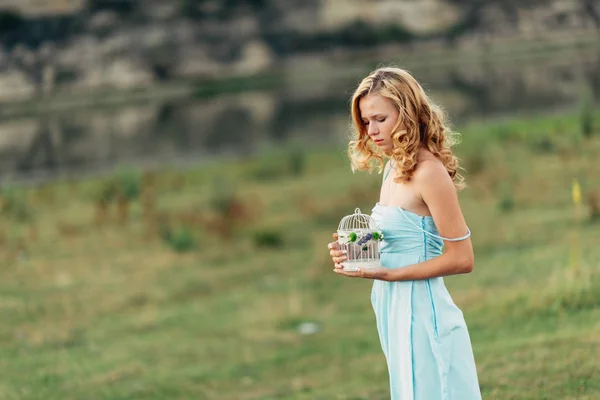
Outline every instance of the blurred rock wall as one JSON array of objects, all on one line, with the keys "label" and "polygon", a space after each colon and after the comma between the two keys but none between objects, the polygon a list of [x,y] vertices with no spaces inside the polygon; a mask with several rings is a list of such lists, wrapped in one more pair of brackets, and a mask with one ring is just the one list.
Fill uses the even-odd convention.
[{"label": "blurred rock wall", "polygon": [[[211,98],[187,99],[156,104],[133,105],[116,109],[95,108],[73,112],[54,113],[36,118],[0,121],[0,177],[11,177],[45,179],[46,173],[100,171],[104,167],[122,162],[149,165],[190,160],[203,160],[211,156],[226,154],[244,157],[268,145],[276,145],[299,141],[306,143],[345,142],[349,128],[348,99],[351,93],[347,91],[357,83],[354,78],[346,80],[325,80],[313,85],[291,82],[271,91],[261,91],[226,94]],[[529,112],[536,113],[568,107],[579,102],[583,85],[590,87],[596,98],[600,98],[600,54],[589,54],[578,60],[559,58],[526,64],[512,63],[497,64],[484,63],[441,69],[433,68],[416,70],[416,77],[426,85],[432,98],[446,109],[454,122],[460,123],[471,118],[485,118]]]},{"label": "blurred rock wall", "polygon": [[443,47],[488,46],[504,40],[550,38],[585,34],[598,35],[600,24],[600,0],[531,0],[524,2],[513,0],[269,0],[144,0],[2,0],[0,4],[0,101],[21,100],[48,93],[96,88],[129,88],[177,79],[248,75],[279,67],[295,57],[319,59],[332,55],[349,54],[358,49],[370,49],[385,45],[406,46],[417,43],[427,48]]}]

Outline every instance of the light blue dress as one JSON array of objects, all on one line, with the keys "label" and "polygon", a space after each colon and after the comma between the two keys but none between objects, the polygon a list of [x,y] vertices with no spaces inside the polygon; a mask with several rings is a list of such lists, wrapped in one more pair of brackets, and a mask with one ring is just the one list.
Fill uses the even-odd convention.
[{"label": "light blue dress", "polygon": [[[461,310],[455,305],[444,284],[443,278],[439,277],[425,280],[390,282],[374,280],[371,298],[376,317],[379,336],[388,367],[392,400],[468,400],[481,399],[476,369],[468,330]],[[377,203],[371,213],[384,235],[384,239],[380,245],[382,266],[389,268],[400,268],[440,256],[444,243],[437,230],[432,217],[419,215],[394,206],[384,206]]]}]

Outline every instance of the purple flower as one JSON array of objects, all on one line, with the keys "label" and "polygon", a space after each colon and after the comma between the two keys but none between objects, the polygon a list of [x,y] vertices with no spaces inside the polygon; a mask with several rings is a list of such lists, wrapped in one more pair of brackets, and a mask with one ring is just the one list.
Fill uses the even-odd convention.
[{"label": "purple flower", "polygon": [[372,233],[368,233],[361,237],[360,241],[357,242],[357,245],[361,246],[365,244],[374,237]]}]

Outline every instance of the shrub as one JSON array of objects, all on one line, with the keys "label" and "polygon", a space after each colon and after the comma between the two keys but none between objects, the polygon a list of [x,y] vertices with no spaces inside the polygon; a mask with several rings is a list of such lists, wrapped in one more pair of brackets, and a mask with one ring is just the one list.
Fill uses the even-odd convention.
[{"label": "shrub", "polygon": [[170,247],[178,253],[182,253],[191,251],[197,248],[197,242],[190,228],[186,226],[182,226],[175,228],[168,226],[162,225],[160,235],[162,240]]},{"label": "shrub", "polygon": [[283,236],[279,231],[266,229],[264,230],[256,231],[253,235],[253,241],[256,247],[269,248],[281,248],[284,244]]},{"label": "shrub", "polygon": [[113,180],[107,180],[102,182],[95,194],[94,199],[97,204],[102,204],[106,205],[112,203],[116,197],[117,193],[117,188]]},{"label": "shrub", "polygon": [[590,221],[595,222],[600,221],[600,190],[596,191],[593,191],[588,194],[588,203],[590,210]]},{"label": "shrub", "polygon": [[33,211],[26,192],[22,189],[8,186],[4,186],[0,191],[0,208],[3,215],[18,222],[27,222],[31,220],[33,216]]},{"label": "shrub", "polygon": [[117,194],[120,197],[129,201],[133,201],[139,198],[141,192],[142,180],[142,175],[135,171],[126,170],[122,170],[117,173],[115,177],[115,183]]},{"label": "shrub", "polygon": [[512,211],[515,207],[516,203],[513,192],[511,187],[507,185],[503,185],[498,201],[497,206],[500,211],[504,213]]},{"label": "shrub", "polygon": [[129,207],[131,202],[136,200],[140,197],[142,182],[142,177],[140,173],[133,171],[124,170],[117,173],[115,177],[116,195],[117,195],[118,211],[119,223],[124,224],[128,221],[129,215]]},{"label": "shrub", "polygon": [[285,161],[280,158],[273,155],[264,155],[258,162],[256,166],[250,170],[250,174],[252,179],[260,181],[270,181],[278,179],[282,177],[287,174],[286,166]]},{"label": "shrub", "polygon": [[581,133],[582,133],[584,137],[588,137],[592,136],[594,128],[593,125],[593,115],[589,108],[583,108],[581,114],[581,120],[580,124],[581,128]]},{"label": "shrub", "polygon": [[297,177],[302,176],[305,170],[306,164],[306,151],[302,148],[298,146],[298,147],[293,148],[289,155],[289,161],[290,171],[293,176]]},{"label": "shrub", "polygon": [[544,135],[544,136],[534,141],[533,146],[534,150],[535,150],[540,153],[552,153],[556,151],[557,147],[555,143],[552,138],[546,135]]}]

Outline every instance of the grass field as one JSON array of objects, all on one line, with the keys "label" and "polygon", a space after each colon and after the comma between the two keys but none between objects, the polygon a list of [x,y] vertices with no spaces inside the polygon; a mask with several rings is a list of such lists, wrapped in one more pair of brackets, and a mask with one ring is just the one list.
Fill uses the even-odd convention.
[{"label": "grass field", "polygon": [[[366,399],[389,399],[387,373],[369,300],[371,282],[334,275],[326,246],[340,218],[358,207],[367,212],[377,200],[381,175],[351,174],[342,146],[314,150],[284,149],[247,160],[220,163],[184,172],[165,171],[149,174],[123,170],[112,179],[52,183],[38,188],[3,188],[0,251],[0,399],[235,399]],[[464,314],[470,331],[484,399],[600,399],[600,136],[600,114],[591,115],[591,128],[582,134],[579,113],[559,115],[474,124],[459,127],[464,139],[458,151],[467,169],[469,188],[460,194],[463,210],[473,233],[476,261],[474,273],[445,279],[449,290]],[[573,201],[573,179],[581,184],[581,205]]]}]

